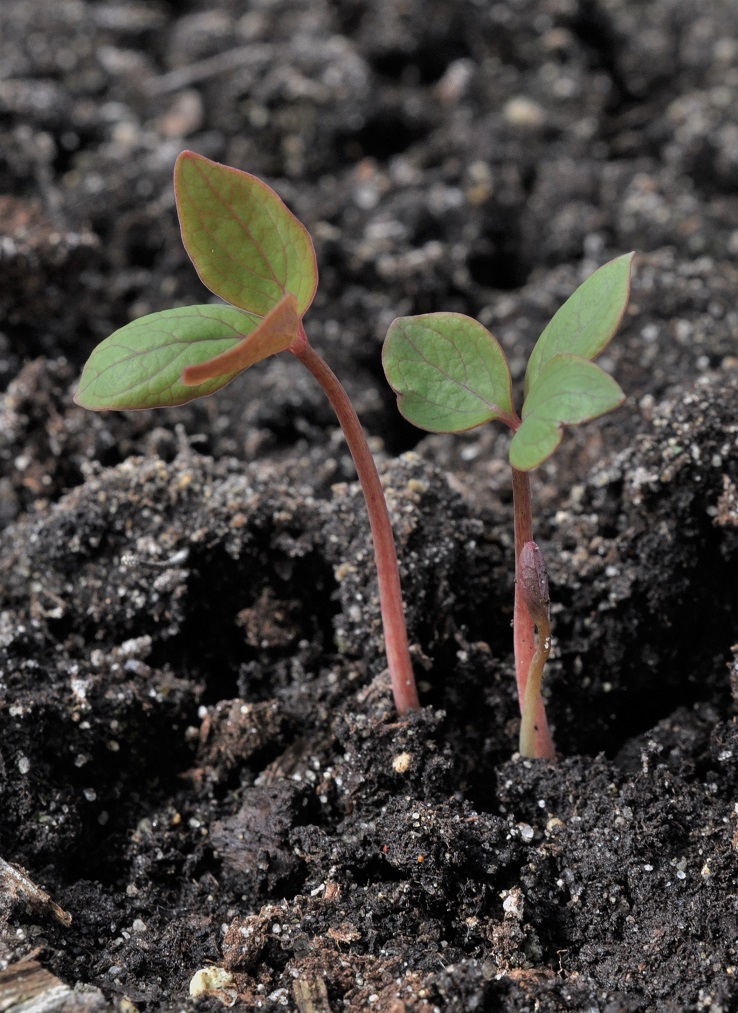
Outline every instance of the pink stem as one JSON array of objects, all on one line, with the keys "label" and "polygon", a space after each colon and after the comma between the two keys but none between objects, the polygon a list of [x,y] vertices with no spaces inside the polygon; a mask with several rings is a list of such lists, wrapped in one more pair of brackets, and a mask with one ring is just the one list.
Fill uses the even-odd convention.
[{"label": "pink stem", "polygon": [[351,453],[366,502],[374,545],[386,654],[395,704],[399,715],[420,707],[409,651],[395,542],[386,501],[374,460],[358,417],[344,389],[335,375],[319,354],[310,346],[303,328],[289,349],[308,369],[321,385],[334,409]]},{"label": "pink stem", "polygon": [[[514,515],[516,576],[514,611],[514,646],[516,677],[520,709],[522,714],[528,675],[536,648],[534,622],[523,600],[518,572],[518,563],[523,545],[533,540],[530,485],[528,473],[512,468]],[[539,696],[535,722],[535,757],[553,759],[556,754],[548,724],[543,699]]]}]

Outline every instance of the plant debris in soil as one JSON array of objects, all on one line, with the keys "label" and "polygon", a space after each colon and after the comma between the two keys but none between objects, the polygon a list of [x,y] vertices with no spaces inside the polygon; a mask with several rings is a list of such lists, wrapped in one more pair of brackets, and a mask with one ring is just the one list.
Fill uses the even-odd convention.
[{"label": "plant debris in soil", "polygon": [[[0,1009],[125,1010],[465,1011],[727,1013],[738,1005],[738,634],[734,577],[738,556],[738,354],[734,108],[738,102],[738,11],[731,0],[528,0],[490,4],[379,0],[164,3],[6,0],[0,8],[0,761]],[[322,287],[305,324],[349,390],[375,445],[395,527],[422,710],[400,722],[392,712],[368,533],[350,460],[319,390],[288,361],[272,360],[213,399],[157,413],[84,414],[70,400],[80,368],[96,340],[140,314],[204,298],[178,240],[170,176],[175,156],[185,146],[269,179],[315,236]],[[619,414],[566,437],[563,453],[533,474],[539,540],[548,561],[555,641],[545,683],[559,762],[523,761],[513,755],[519,725],[511,656],[512,504],[500,433],[421,437],[401,423],[380,373],[379,346],[393,316],[449,309],[476,316],[499,337],[518,385],[529,350],[549,315],[596,265],[637,248],[632,304],[605,363],[630,397]]]}]

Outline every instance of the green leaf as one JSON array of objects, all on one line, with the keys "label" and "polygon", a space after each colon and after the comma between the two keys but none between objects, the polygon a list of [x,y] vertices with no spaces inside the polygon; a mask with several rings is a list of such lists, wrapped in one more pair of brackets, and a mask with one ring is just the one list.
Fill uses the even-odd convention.
[{"label": "green leaf", "polygon": [[383,364],[388,381],[398,395],[398,406],[402,415],[419,428],[434,432],[459,432],[473,428],[493,419],[511,420],[514,416],[509,368],[504,354],[496,339],[479,323],[470,317],[456,313],[433,313],[396,319],[390,326],[383,348]]},{"label": "green leaf", "polygon": [[522,414],[523,421],[513,436],[510,447],[510,461],[513,467],[521,471],[528,471],[538,466],[552,454],[561,442],[564,424],[578,424],[598,417],[621,405],[626,397],[617,383],[597,365],[582,357],[573,355],[558,355],[549,360],[537,376],[536,383],[526,399]]},{"label": "green leaf", "polygon": [[318,279],[314,249],[309,233],[269,186],[250,174],[212,161],[191,151],[184,151],[177,158],[174,176],[176,202],[184,245],[203,283],[225,301],[264,317],[289,292],[296,297],[301,318],[312,302]]},{"label": "green leaf", "polygon": [[204,305],[197,305],[167,310],[145,316],[117,330],[94,349],[84,368],[75,400],[78,405],[95,410],[124,410],[178,405],[198,397],[210,394],[227,384],[240,370],[217,376],[194,387],[185,385],[181,378],[184,368],[209,360],[230,348],[260,325],[260,317],[231,307]]},{"label": "green leaf", "polygon": [[612,339],[619,326],[628,303],[633,253],[629,253],[607,263],[592,274],[557,311],[538,339],[529,359],[525,381],[526,396],[534,386],[541,371],[553,357],[562,354],[576,355],[591,360],[597,357]]}]

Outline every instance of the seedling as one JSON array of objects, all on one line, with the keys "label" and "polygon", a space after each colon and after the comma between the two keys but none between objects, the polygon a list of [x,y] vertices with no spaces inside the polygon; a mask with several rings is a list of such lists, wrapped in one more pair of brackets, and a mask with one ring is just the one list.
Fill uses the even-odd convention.
[{"label": "seedling", "polygon": [[[510,369],[501,346],[485,327],[470,317],[456,313],[434,313],[397,319],[391,324],[382,353],[386,377],[397,394],[399,411],[414,425],[431,432],[462,432],[497,419],[514,431],[509,451],[512,474],[514,510],[516,581],[513,625],[516,676],[521,716],[520,754],[526,756],[553,758],[555,752],[540,691],[543,668],[550,648],[548,585],[543,557],[533,540],[529,472],[549,458],[561,443],[564,426],[589,421],[617,408],[626,397],[616,382],[592,361],[604,350],[618,329],[628,301],[633,253],[613,259],[591,275],[555,314],[536,342],[527,365],[523,405],[520,417],[514,409]],[[536,648],[534,626],[538,628],[538,644]]]},{"label": "seedling", "polygon": [[270,187],[252,175],[186,151],[177,158],[174,176],[175,196],[184,245],[204,285],[229,305],[209,304],[181,307],[147,315],[117,330],[94,349],[83,370],[75,402],[91,410],[122,410],[175,406],[217,391],[246,369],[272,355],[288,350],[300,360],[320,383],[335,411],[355,464],[367,506],[375,552],[386,652],[395,704],[400,715],[420,707],[409,653],[394,538],[381,482],[358,417],[343,387],[320,355],[310,345],[302,322],[317,289],[318,277],[314,248],[309,233]]}]

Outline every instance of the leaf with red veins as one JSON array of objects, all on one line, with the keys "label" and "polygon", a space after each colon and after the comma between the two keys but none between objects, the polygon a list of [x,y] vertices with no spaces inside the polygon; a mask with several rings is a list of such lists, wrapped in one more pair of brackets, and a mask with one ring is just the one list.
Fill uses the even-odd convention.
[{"label": "leaf with red veins", "polygon": [[174,176],[175,194],[183,242],[201,280],[212,292],[233,305],[265,317],[288,292],[295,296],[298,314],[301,318],[310,306],[317,287],[318,276],[314,249],[309,233],[278,196],[267,184],[250,174],[212,161],[191,151],[184,151],[177,158]]},{"label": "leaf with red veins", "polygon": [[179,405],[214,392],[227,384],[240,370],[214,376],[195,386],[184,385],[181,372],[189,366],[208,361],[240,343],[244,337],[254,332],[261,324],[260,317],[229,306],[196,305],[167,310],[145,316],[117,330],[94,349],[84,368],[75,400],[80,406],[94,410],[127,410]]},{"label": "leaf with red veins", "polygon": [[554,452],[562,440],[564,425],[579,424],[596,418],[620,406],[625,399],[625,395],[615,380],[594,363],[585,358],[574,355],[557,355],[549,360],[537,376],[535,385],[526,398],[522,413],[522,423],[515,433],[510,445],[509,458],[513,467],[520,471],[529,471],[538,466]]},{"label": "leaf with red veins", "polygon": [[382,357],[386,377],[398,396],[398,408],[404,417],[419,428],[433,432],[458,432],[470,429],[496,418],[513,425],[517,422],[512,403],[511,380],[506,358],[499,344],[483,325],[461,313],[441,312],[397,319],[391,324],[384,344]]},{"label": "leaf with red veins", "polygon": [[607,347],[619,327],[629,301],[633,253],[627,253],[607,262],[584,281],[554,315],[536,342],[528,363],[525,381],[526,397],[536,384],[540,373],[554,356],[567,354],[593,360]]}]

